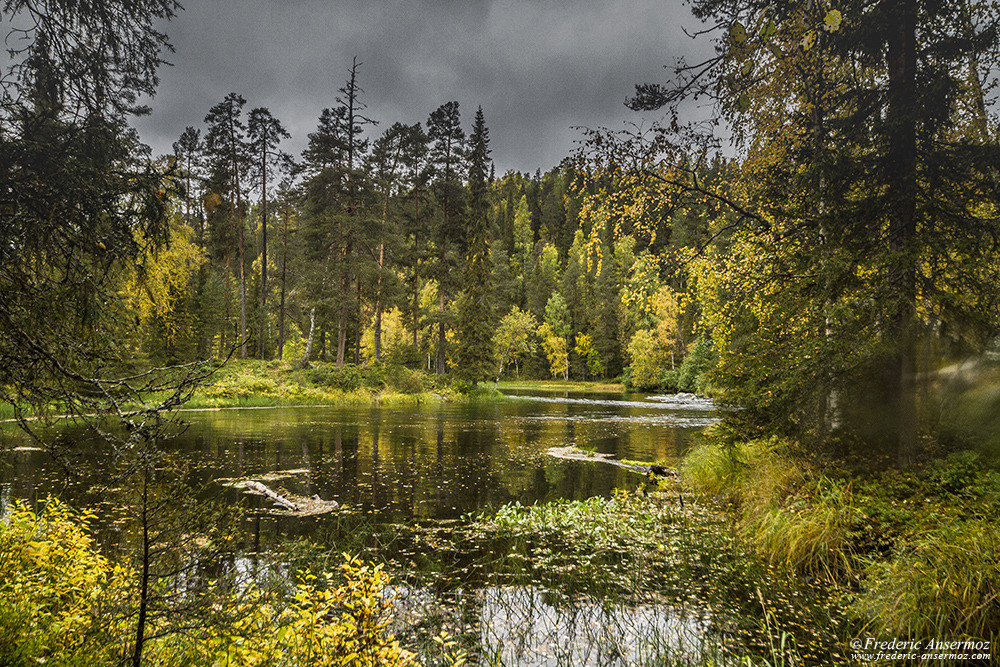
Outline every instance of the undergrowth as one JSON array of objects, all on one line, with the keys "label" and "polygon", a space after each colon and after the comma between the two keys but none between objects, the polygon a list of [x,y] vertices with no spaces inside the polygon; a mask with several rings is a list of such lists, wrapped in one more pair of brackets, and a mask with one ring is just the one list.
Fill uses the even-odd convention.
[{"label": "undergrowth", "polygon": [[770,563],[804,575],[819,577],[845,590],[849,609],[858,622],[876,633],[899,637],[939,636],[996,639],[1000,632],[1000,475],[974,452],[958,452],[911,472],[891,470],[853,478],[844,471],[811,463],[793,452],[793,443],[776,438],[731,444],[702,442],[689,453],[680,467],[683,480],[694,489],[731,506],[740,537]]}]

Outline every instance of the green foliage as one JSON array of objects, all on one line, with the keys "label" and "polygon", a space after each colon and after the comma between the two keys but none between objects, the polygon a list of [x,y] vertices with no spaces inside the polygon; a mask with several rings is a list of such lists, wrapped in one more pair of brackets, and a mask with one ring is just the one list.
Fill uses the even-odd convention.
[{"label": "green foliage", "polygon": [[1000,605],[996,605],[1000,582],[1000,535],[995,518],[947,522],[901,544],[890,560],[870,560],[864,573],[864,587],[853,603],[854,610],[887,635],[921,637],[945,635],[955,639],[970,637],[996,640],[1000,635]]},{"label": "green foliage", "polygon": [[936,436],[945,447],[952,449],[972,448],[995,460],[1000,460],[1000,378],[994,369],[986,373],[977,373],[975,368],[973,376],[969,381],[963,382],[961,377],[941,390],[942,404],[940,410],[940,420],[936,429]]},{"label": "green foliage", "polygon": [[789,453],[789,443],[773,438],[722,446],[716,443],[701,443],[687,455],[681,467],[681,476],[701,492],[728,498],[738,509],[740,517],[740,532],[760,555],[773,564],[824,576],[831,580],[848,566],[851,560],[851,532],[856,516],[852,491],[829,478],[817,477]]},{"label": "green foliage", "polygon": [[354,391],[363,387],[377,390],[385,386],[384,380],[376,369],[372,367],[358,367],[351,364],[346,364],[342,369],[328,364],[306,370],[306,378],[315,385],[329,387],[345,391]]},{"label": "green foliage", "polygon": [[[42,664],[72,667],[96,667],[117,665],[126,648],[136,603],[131,571],[111,563],[99,553],[88,533],[89,515],[77,516],[57,501],[49,500],[38,515],[20,504],[13,507],[0,525],[0,663],[14,667]],[[391,581],[381,566],[371,566],[346,555],[339,576],[304,574],[289,599],[276,599],[255,590],[221,589],[214,608],[228,613],[232,624],[208,625],[181,635],[159,636],[149,632],[143,665],[170,667],[194,664],[220,667],[227,665],[290,667],[346,665],[400,667],[414,664],[412,655],[401,648],[389,631],[393,598],[387,592]]]},{"label": "green foliage", "polygon": [[869,481],[850,483],[803,462],[786,443],[774,438],[726,445],[703,443],[694,448],[681,463],[681,478],[701,492],[730,500],[737,511],[739,536],[771,564],[847,584],[858,591],[850,597],[850,610],[869,628],[886,636],[933,636],[997,638],[1000,623],[995,602],[1000,585],[1000,535],[997,530],[1000,475],[984,466],[982,458],[974,452],[958,452],[931,463],[923,472],[906,473],[890,470],[873,476]]},{"label": "green foliage", "polygon": [[16,667],[41,664],[66,665],[114,664],[114,642],[121,641],[124,619],[118,615],[118,598],[129,590],[129,571],[111,564],[97,549],[88,533],[89,515],[78,516],[57,500],[49,499],[37,515],[21,503],[14,505],[0,523],[0,663]]},{"label": "green foliage", "polygon": [[628,345],[628,353],[632,361],[629,379],[629,386],[637,389],[644,390],[659,388],[663,377],[664,368],[669,365],[669,356],[655,338],[653,333],[647,329],[639,329],[632,337]]},{"label": "green foliage", "polygon": [[676,385],[679,391],[704,394],[710,393],[708,375],[716,366],[718,362],[718,356],[710,341],[705,337],[699,337],[684,358],[678,370]]},{"label": "green foliage", "polygon": [[502,374],[506,363],[513,360],[516,364],[518,359],[533,353],[537,347],[535,340],[535,334],[538,324],[533,315],[514,306],[508,314],[503,317],[494,336],[494,355],[499,361],[498,376]]},{"label": "green foliage", "polygon": [[593,346],[593,339],[589,334],[577,334],[574,352],[580,357],[585,360],[588,374],[591,378],[601,377],[604,372],[604,367],[600,359],[600,355]]}]

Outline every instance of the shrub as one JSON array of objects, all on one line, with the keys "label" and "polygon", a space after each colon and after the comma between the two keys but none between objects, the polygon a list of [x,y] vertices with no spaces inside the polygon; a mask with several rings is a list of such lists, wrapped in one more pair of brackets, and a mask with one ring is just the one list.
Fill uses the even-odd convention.
[{"label": "shrub", "polygon": [[[38,515],[18,502],[0,524],[0,664],[11,667],[43,664],[64,667],[94,667],[118,665],[132,638],[136,592],[130,570],[113,564],[100,554],[87,533],[90,515],[77,515],[59,501],[49,500]],[[221,588],[214,608],[234,620],[189,629],[189,633],[157,636],[151,631],[144,652],[144,665],[242,665],[248,667],[314,665],[318,666],[399,667],[413,665],[413,659],[388,632],[393,601],[386,593],[390,579],[380,566],[370,566],[346,555],[341,577],[303,575],[290,601],[276,600],[253,588]]]},{"label": "shrub", "polygon": [[390,579],[380,566],[367,565],[345,554],[345,561],[341,566],[343,578],[339,583],[333,575],[301,574],[290,606],[280,613],[267,606],[249,609],[232,634],[219,635],[202,645],[202,655],[218,665],[240,665],[244,667],[289,666],[309,665],[319,667],[350,665],[357,667],[407,667],[414,664],[413,655],[403,649],[389,631],[393,599],[385,594]]},{"label": "shrub", "polygon": [[0,524],[0,663],[14,667],[21,665],[73,665],[110,664],[114,661],[107,638],[119,629],[120,620],[110,616],[101,618],[126,588],[128,573],[124,568],[114,567],[95,548],[87,532],[90,515],[75,515],[68,507],[51,498],[37,515],[18,501]]},{"label": "shrub", "polygon": [[358,367],[348,363],[342,369],[329,365],[319,366],[309,369],[306,374],[307,379],[315,385],[329,387],[349,392],[364,388],[381,389],[385,384],[378,371],[372,367]]}]

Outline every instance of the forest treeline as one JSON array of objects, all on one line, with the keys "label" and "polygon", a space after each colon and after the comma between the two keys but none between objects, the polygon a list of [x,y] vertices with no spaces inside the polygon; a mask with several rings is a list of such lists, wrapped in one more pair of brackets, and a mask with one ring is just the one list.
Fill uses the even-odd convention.
[{"label": "forest treeline", "polygon": [[[153,363],[226,356],[230,347],[242,343],[239,355],[266,359],[321,360],[344,364],[400,363],[435,373],[449,372],[473,382],[504,376],[572,379],[625,377],[642,388],[682,386],[693,391],[697,374],[712,356],[705,340],[699,349],[700,366],[679,380],[682,362],[698,340],[697,307],[687,296],[687,274],[676,261],[680,248],[696,249],[708,236],[706,213],[649,211],[638,218],[624,209],[632,186],[620,173],[593,170],[571,159],[546,173],[496,175],[489,157],[488,130],[480,108],[467,135],[458,101],[444,103],[421,124],[396,123],[381,130],[365,116],[360,64],[355,61],[333,107],[323,110],[302,154],[293,158],[280,149],[288,134],[266,108],[245,109],[246,100],[235,92],[210,109],[202,125],[187,128],[164,161],[173,168],[171,242],[167,248],[147,254],[142,264],[144,282],[128,289],[142,324],[131,332],[130,344]],[[706,175],[727,169],[720,158],[705,169]]]},{"label": "forest treeline", "polygon": [[[153,94],[166,35],[145,27],[129,61],[118,62],[137,29],[96,19],[58,1],[43,6],[14,57],[2,101],[1,215],[3,400],[16,406],[79,401],[108,393],[99,380],[127,360],[140,367],[230,356],[310,363],[405,365],[473,384],[499,377],[620,378],[634,388],[711,391],[738,407],[745,426],[821,442],[837,430],[897,440],[900,462],[912,461],[916,445],[936,421],[926,387],[944,365],[993,351],[998,331],[1000,156],[995,102],[1000,34],[997,3],[941,3],[898,0],[867,6],[700,1],[692,9],[717,48],[703,63],[678,62],[665,82],[638,85],[628,106],[663,118],[649,125],[585,131],[581,149],[548,172],[495,174],[486,112],[465,113],[457,101],[444,102],[425,117],[379,126],[368,116],[362,63],[344,63],[345,76],[297,156],[283,151],[289,136],[280,119],[236,92],[223,96],[177,138],[171,155],[152,157],[130,125],[141,96]],[[177,3],[151,3],[135,10],[145,17],[169,18]],[[91,33],[105,35],[87,59],[79,54]],[[707,100],[702,117],[691,119],[694,99]]]}]

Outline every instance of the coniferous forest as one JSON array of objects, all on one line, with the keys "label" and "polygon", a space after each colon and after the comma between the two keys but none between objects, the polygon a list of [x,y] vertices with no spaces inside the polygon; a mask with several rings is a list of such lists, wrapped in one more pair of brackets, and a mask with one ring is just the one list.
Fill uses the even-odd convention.
[{"label": "coniferous forest", "polygon": [[[70,473],[81,456],[67,424],[106,445],[106,495],[127,510],[104,549],[88,529],[104,519],[58,501],[23,503],[4,486],[0,534],[0,664],[453,664],[492,661],[471,631],[429,635],[393,620],[388,567],[371,563],[400,536],[361,546],[362,528],[343,528],[361,556],[333,564],[274,548],[284,583],[262,583],[237,566],[244,515],[189,490],[192,470],[169,455],[184,407],[260,398],[286,380],[304,384],[285,400],[295,404],[316,387],[371,390],[361,398],[382,404],[391,389],[416,401],[505,403],[495,387],[594,384],[620,393],[709,397],[720,417],[671,461],[624,461],[654,481],[639,494],[524,507],[518,502],[441,533],[481,555],[502,544],[529,557],[539,545],[571,560],[570,572],[587,562],[659,564],[665,553],[686,552],[665,536],[692,505],[724,518],[689,537],[761,565],[760,581],[747,588],[757,638],[628,664],[891,664],[848,654],[851,638],[982,641],[998,660],[1000,388],[1000,150],[996,95],[1000,60],[1000,4],[968,1],[778,2],[695,0],[689,5],[713,51],[704,61],[668,63],[661,81],[637,82],[625,105],[658,121],[619,128],[580,128],[578,148],[546,171],[497,173],[491,155],[490,111],[475,100],[443,101],[424,116],[379,123],[370,117],[369,70],[359,58],[330,66],[343,78],[296,154],[285,121],[255,102],[253,89],[224,93],[177,137],[170,154],[154,154],[131,125],[148,111],[170,48],[168,20],[183,8],[172,0],[103,1],[10,0],[0,5],[8,38],[0,108],[0,407],[9,432],[0,449],[43,452]],[[818,654],[762,592],[764,576],[825,586],[815,597],[845,619]],[[341,575],[289,581],[291,564]],[[598,540],[611,514],[624,527],[617,543]],[[941,664],[936,655],[908,657],[909,664]],[[570,458],[587,459],[587,445],[574,442]],[[325,392],[311,402],[359,399]],[[413,536],[420,554],[440,543]],[[506,577],[539,571],[507,564]],[[436,443],[439,468],[446,436],[439,426]],[[268,634],[268,618],[280,618],[280,633]]]}]

